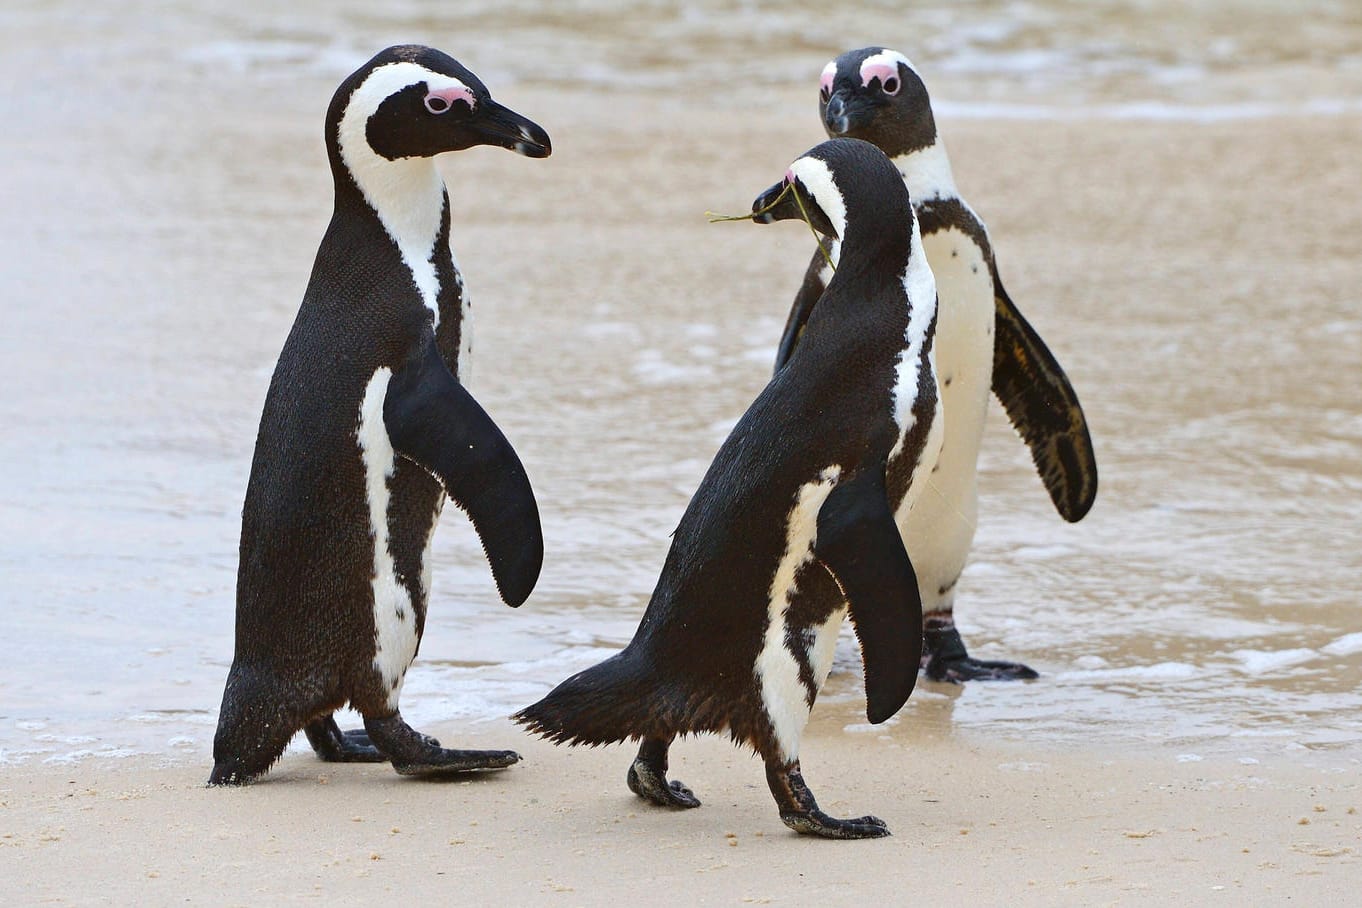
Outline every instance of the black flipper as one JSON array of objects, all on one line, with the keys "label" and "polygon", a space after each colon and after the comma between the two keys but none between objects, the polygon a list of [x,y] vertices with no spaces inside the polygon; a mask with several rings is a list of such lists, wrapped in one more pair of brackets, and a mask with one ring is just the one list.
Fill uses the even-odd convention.
[{"label": "black flipper", "polygon": [[1060,515],[1069,522],[1081,521],[1093,504],[1097,490],[1097,465],[1086,421],[1077,396],[1063,371],[1040,337],[1011,302],[995,271],[995,342],[992,389],[1007,413],[1011,423],[1030,448],[1036,468]]},{"label": "black flipper", "polygon": [[884,722],[900,709],[911,694],[917,679],[923,641],[923,618],[917,579],[888,502],[882,463],[837,484],[819,511],[814,554],[833,576],[843,592],[860,643],[864,665],[868,720],[873,723]]},{"label": "black flipper", "polygon": [[525,602],[538,579],[543,557],[542,531],[536,502],[522,463],[498,427],[448,369],[436,347],[433,334],[427,333],[417,352],[391,376],[384,402],[384,422],[394,450],[428,470],[442,483],[446,492],[469,516],[483,544],[501,597],[513,608]]},{"label": "black flipper", "polygon": [[826,287],[821,275],[826,263],[821,253],[815,252],[805,275],[804,281],[796,295],[779,344],[775,364],[774,371],[778,372],[788,361],[799,341],[806,322],[814,306],[820,298]]}]

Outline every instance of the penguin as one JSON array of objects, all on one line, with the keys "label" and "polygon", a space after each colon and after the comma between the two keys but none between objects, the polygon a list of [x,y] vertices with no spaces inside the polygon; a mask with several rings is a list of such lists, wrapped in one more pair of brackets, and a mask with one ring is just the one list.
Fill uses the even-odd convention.
[{"label": "penguin", "polygon": [[[430,774],[504,768],[520,759],[513,751],[450,750],[405,724],[398,709],[400,689],[422,636],[431,581],[430,545],[446,495],[467,513],[481,539],[500,595],[512,608],[524,602],[537,581],[544,553],[538,508],[523,465],[505,436],[459,381],[467,365],[467,296],[450,248],[451,206],[434,157],[479,145],[499,146],[536,159],[550,155],[550,138],[538,125],[492,100],[483,82],[454,59],[432,47],[396,46],[382,51],[340,84],[326,113],[325,139],[335,186],[334,214],[321,242],[305,295],[276,365],[263,408],[243,509],[237,591],[235,650],[222,700],[209,785],[249,783],[267,771],[300,728],[324,761],[389,762],[399,774]],[[348,703],[363,716],[364,729],[341,732],[331,713]]]},{"label": "penguin", "polygon": [[849,613],[861,644],[869,721],[883,723],[905,703],[915,684],[923,636],[915,573],[892,516],[930,470],[940,445],[941,419],[933,356],[936,293],[906,189],[889,159],[868,142],[837,138],[819,145],[792,162],[784,178],[755,199],[752,218],[761,224],[808,215],[813,228],[841,242],[841,263],[804,325],[803,340],[741,418],[718,452],[680,520],[654,592],[632,642],[610,659],[573,676],[514,717],[531,730],[558,743],[598,745],[632,739],[642,741],[626,778],[633,793],[657,805],[691,809],[701,802],[682,782],[667,780],[668,750],[676,735],[725,732],[760,755],[783,823],[798,832],[832,839],[887,836],[887,824],[873,816],[839,820],[822,812],[801,773],[799,745],[812,705],[829,672],[839,628]]},{"label": "penguin", "polygon": [[[826,65],[820,80],[819,113],[827,134],[871,141],[892,159],[910,193],[926,254],[937,282],[940,302],[937,347],[945,423],[943,449],[924,495],[904,504],[896,518],[918,573],[926,636],[922,669],[931,680],[942,681],[1033,679],[1038,673],[1018,662],[977,660],[969,656],[954,621],[955,592],[974,537],[977,515],[977,460],[991,388],[1029,448],[1038,473],[1060,515],[1069,522],[1081,521],[1093,504],[1097,489],[1096,460],[1086,421],[1077,396],[1060,365],[1003,288],[986,226],[959,194],[922,79],[905,55],[880,46],[848,51]],[[776,372],[786,367],[828,282],[828,268],[821,254],[815,253],[798,290],[777,351]],[[829,256],[835,262],[839,251],[835,242]]]}]

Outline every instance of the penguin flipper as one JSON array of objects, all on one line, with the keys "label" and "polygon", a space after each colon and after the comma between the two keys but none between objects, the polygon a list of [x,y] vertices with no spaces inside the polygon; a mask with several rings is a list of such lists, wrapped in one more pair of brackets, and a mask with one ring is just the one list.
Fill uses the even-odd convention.
[{"label": "penguin flipper", "polygon": [[995,339],[992,387],[1012,423],[1030,449],[1037,470],[1059,513],[1068,522],[1079,522],[1091,508],[1097,492],[1097,464],[1086,421],[1074,389],[1053,355],[1009,298],[995,272]]},{"label": "penguin flipper", "polygon": [[803,329],[812,310],[826,288],[821,271],[827,266],[820,252],[815,252],[808,268],[803,282],[794,299],[777,351],[774,371],[779,372],[790,358],[802,335]]},{"label": "penguin flipper", "polygon": [[835,579],[845,597],[863,655],[868,720],[874,724],[887,720],[903,706],[915,686],[921,657],[923,634],[922,608],[917,579],[888,502],[882,463],[839,483],[824,502],[818,516],[814,554]]},{"label": "penguin flipper", "polygon": [[524,602],[536,584],[542,564],[543,535],[536,501],[521,460],[495,423],[449,370],[436,347],[433,334],[427,333],[421,345],[390,379],[383,406],[384,423],[395,451],[426,469],[440,481],[448,495],[468,514],[484,546],[500,596],[513,608]]}]

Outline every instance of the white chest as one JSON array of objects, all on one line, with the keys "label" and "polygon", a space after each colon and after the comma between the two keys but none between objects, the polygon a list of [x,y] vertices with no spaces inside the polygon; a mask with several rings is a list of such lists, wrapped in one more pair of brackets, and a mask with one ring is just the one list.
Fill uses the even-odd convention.
[{"label": "white chest", "polygon": [[993,281],[979,246],[962,231],[951,229],[930,234],[923,238],[924,249],[936,279],[938,306],[935,352],[939,379],[948,410],[956,403],[968,401],[973,411],[986,402],[991,382],[995,309]]},{"label": "white chest", "polygon": [[[389,537],[390,480],[396,467],[395,455],[383,418],[383,405],[392,372],[386,368],[379,368],[370,379],[361,406],[357,431],[357,441],[365,474],[365,490],[373,549],[372,599],[375,645],[374,668],[381,676],[389,697],[389,705],[395,708],[406,671],[415,656],[418,642],[416,618],[410,593],[398,577]],[[423,564],[422,582],[428,586]]]},{"label": "white chest", "polygon": [[761,649],[754,664],[754,674],[774,736],[788,760],[798,756],[798,744],[809,713],[809,693],[801,679],[801,666],[808,665],[815,673],[816,682],[820,687],[831,664],[832,651],[844,612],[839,610],[809,636],[795,638],[807,641],[807,647],[798,652],[791,651],[788,612],[799,571],[813,559],[812,546],[816,536],[818,514],[841,474],[841,466],[833,465],[823,470],[817,479],[801,486],[786,522],[786,546],[769,587],[767,623]]}]

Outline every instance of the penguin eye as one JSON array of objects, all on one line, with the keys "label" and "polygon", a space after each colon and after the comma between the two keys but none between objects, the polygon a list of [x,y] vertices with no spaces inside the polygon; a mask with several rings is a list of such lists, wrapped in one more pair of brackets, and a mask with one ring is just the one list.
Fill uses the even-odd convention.
[{"label": "penguin eye", "polygon": [[821,102],[826,103],[830,100],[831,93],[829,85],[822,85],[819,94]]},{"label": "penguin eye", "polygon": [[882,89],[885,94],[892,96],[898,93],[900,86],[900,81],[895,77],[888,77],[882,84]]},{"label": "penguin eye", "polygon": [[429,90],[424,94],[423,105],[428,112],[437,116],[447,114],[454,110],[457,105],[463,105],[464,109],[463,117],[474,112],[477,105],[476,99],[471,90],[461,84],[455,84]]}]

